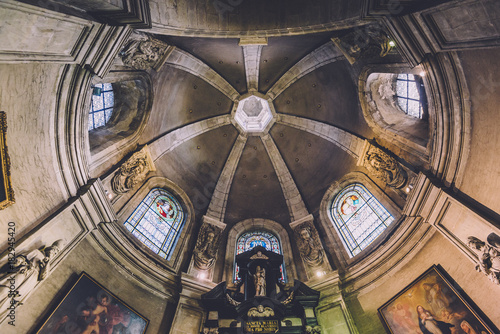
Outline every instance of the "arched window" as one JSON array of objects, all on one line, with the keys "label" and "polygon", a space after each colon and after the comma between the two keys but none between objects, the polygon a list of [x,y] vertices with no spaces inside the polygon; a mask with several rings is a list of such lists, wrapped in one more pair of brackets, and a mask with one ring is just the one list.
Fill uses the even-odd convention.
[{"label": "arched window", "polygon": [[112,85],[111,83],[100,83],[93,86],[91,107],[89,113],[89,131],[103,126],[107,124],[110,118],[113,111],[114,103],[114,95]]},{"label": "arched window", "polygon": [[350,256],[353,257],[358,254],[370,244],[390,225],[394,218],[370,192],[361,183],[354,183],[344,188],[333,200],[329,211],[331,219],[342,241]]},{"label": "arched window", "polygon": [[[238,239],[236,245],[236,255],[237,255],[252,249],[257,246],[261,246],[266,248],[266,250],[282,255],[282,252],[279,240],[275,235],[269,232],[261,230],[256,230],[243,233]],[[281,265],[280,269],[281,275],[280,281],[285,282],[285,278],[284,265]],[[239,271],[239,267],[235,265],[234,277],[234,281],[238,281],[239,279],[238,275]]]},{"label": "arched window", "polygon": [[178,200],[166,190],[159,188],[153,188],[146,196],[134,211],[124,224],[127,229],[144,244],[153,251],[163,258],[169,259],[176,244],[185,222],[185,214]]},{"label": "arched window", "polygon": [[423,113],[423,108],[422,97],[421,90],[423,90],[423,85],[421,81],[420,77],[412,74],[398,74],[396,81],[396,95],[398,106],[407,114],[414,117],[422,119]]}]

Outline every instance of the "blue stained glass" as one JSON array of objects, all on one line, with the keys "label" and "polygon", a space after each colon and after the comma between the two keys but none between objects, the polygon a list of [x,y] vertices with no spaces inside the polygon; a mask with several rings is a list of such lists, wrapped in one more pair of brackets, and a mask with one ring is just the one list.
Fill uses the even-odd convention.
[{"label": "blue stained glass", "polygon": [[357,183],[344,188],[331,203],[330,216],[339,234],[344,245],[352,257],[359,253],[381,234],[385,229],[394,219],[390,213],[383,207],[363,185]]},{"label": "blue stained glass", "polygon": [[106,125],[110,119],[113,111],[114,103],[114,95],[112,87],[112,84],[108,83],[102,84],[96,84],[94,87],[102,89],[100,95],[92,95],[92,99],[91,106],[89,113],[89,125],[88,127],[89,131],[102,126]]},{"label": "blue stained glass", "polygon": [[128,230],[149,248],[162,257],[168,260],[185,223],[185,217],[184,212],[180,204],[175,197],[165,190],[158,188],[153,188],[134,211],[124,224]]},{"label": "blue stained glass", "polygon": [[[278,254],[282,254],[280,244],[278,238],[273,234],[269,232],[260,230],[257,230],[244,233],[238,238],[236,246],[236,255],[240,254],[244,252],[252,249],[257,246],[261,246],[267,248],[265,249]],[[239,271],[239,267],[235,264],[234,277],[234,282],[241,280],[238,276]],[[280,281],[285,282],[284,265],[281,265],[280,269],[281,273]]]}]

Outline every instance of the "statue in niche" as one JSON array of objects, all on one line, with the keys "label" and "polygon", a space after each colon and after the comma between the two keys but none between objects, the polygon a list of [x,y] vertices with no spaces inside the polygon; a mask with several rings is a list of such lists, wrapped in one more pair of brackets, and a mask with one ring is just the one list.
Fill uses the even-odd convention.
[{"label": "statue in niche", "polygon": [[217,227],[210,224],[204,223],[201,228],[194,252],[194,264],[198,269],[205,270],[212,268],[215,263],[220,237],[222,230]]},{"label": "statue in niche", "polygon": [[145,147],[139,151],[134,153],[119,169],[114,176],[111,182],[111,186],[114,192],[118,194],[122,194],[126,193],[144,180],[149,172],[155,170],[154,164],[147,150],[147,147]]},{"label": "statue in niche", "polygon": [[[0,315],[4,315],[10,305],[19,306],[25,298],[34,288],[38,283],[46,278],[50,272],[51,268],[51,261],[60,251],[63,246],[63,240],[57,240],[51,245],[41,250],[37,249],[25,255],[18,255],[7,263],[0,271]],[[16,289],[11,289],[12,284]],[[11,290],[16,290],[13,294]]]},{"label": "statue in niche", "polygon": [[260,267],[261,266],[257,266],[256,271],[254,275],[255,295],[256,297],[259,296],[266,296],[266,284],[265,273],[265,269]]},{"label": "statue in niche", "polygon": [[367,26],[362,29],[357,29],[342,36],[337,38],[332,38],[332,40],[335,44],[342,52],[351,65],[362,59],[366,59],[378,57],[384,57],[391,51],[392,47],[390,44],[390,40],[380,26]]},{"label": "statue in niche", "polygon": [[273,309],[269,307],[264,307],[263,305],[259,305],[256,307],[250,308],[247,313],[248,316],[251,317],[258,317],[262,318],[263,317],[272,317],[276,314],[275,313]]},{"label": "statue in niche", "polygon": [[300,253],[305,262],[310,266],[315,267],[322,265],[324,256],[323,251],[319,243],[319,239],[315,233],[313,233],[313,228],[310,224],[306,223],[299,226],[296,230],[296,239],[299,246]]},{"label": "statue in niche", "polygon": [[127,45],[119,54],[125,66],[128,66],[138,70],[145,70],[153,68],[156,69],[160,66],[161,59],[167,54],[168,44],[143,33],[135,33]]},{"label": "statue in niche", "polygon": [[306,334],[320,334],[322,333],[321,326],[317,325],[318,326],[306,326],[305,330],[306,332]]},{"label": "statue in niche", "polygon": [[486,242],[471,235],[468,239],[468,246],[475,252],[478,257],[476,265],[476,270],[483,273],[494,283],[500,286],[500,236],[494,233],[490,233],[487,238]]},{"label": "statue in niche", "polygon": [[404,187],[407,181],[407,174],[398,162],[393,158],[378,148],[371,146],[370,148],[363,158],[363,166],[368,169],[368,171],[376,177],[382,180],[390,187],[398,189]]}]

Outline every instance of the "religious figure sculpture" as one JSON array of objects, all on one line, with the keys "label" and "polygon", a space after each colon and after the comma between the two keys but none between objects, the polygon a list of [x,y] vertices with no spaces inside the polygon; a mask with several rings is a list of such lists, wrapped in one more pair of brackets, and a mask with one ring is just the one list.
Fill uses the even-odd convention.
[{"label": "religious figure sculpture", "polygon": [[157,70],[159,66],[161,66],[162,59],[168,54],[169,45],[144,33],[135,33],[127,45],[119,54],[123,61],[124,65],[131,67],[138,70],[145,70],[153,68]]},{"label": "religious figure sculpture", "polygon": [[194,252],[194,264],[198,269],[205,270],[212,268],[214,264],[216,259],[219,242],[222,229],[219,228],[210,224],[204,223],[201,228]]},{"label": "religious figure sculpture", "polygon": [[396,160],[380,149],[370,145],[370,147],[363,157],[363,166],[372,174],[376,177],[384,181],[390,187],[398,189],[404,187],[407,181],[408,177],[406,172]]},{"label": "religious figure sculpture", "polygon": [[319,244],[319,240],[314,240],[318,237],[312,232],[312,228],[307,224],[303,224],[296,229],[296,239],[299,244],[299,249],[302,257],[307,264],[313,267],[317,267],[322,265],[324,256],[323,251]]},{"label": "religious figure sculpture", "polygon": [[266,284],[265,273],[265,269],[260,267],[261,266],[257,266],[256,271],[254,275],[255,295],[256,297],[259,296],[266,296]]},{"label": "religious figure sculpture", "polygon": [[43,252],[37,249],[25,255],[18,255],[14,260],[9,262],[1,269],[0,276],[0,317],[7,313],[9,305],[17,306],[22,305],[21,301],[23,301],[26,297],[40,281],[45,279],[50,272],[52,259],[58,254],[63,246],[63,240],[57,240],[51,246],[43,248]]},{"label": "religious figure sculpture", "polygon": [[119,169],[115,174],[111,182],[111,186],[114,192],[118,194],[123,194],[127,192],[145,179],[148,173],[155,170],[154,164],[150,156],[146,146],[139,151],[134,153]]},{"label": "religious figure sculpture", "polygon": [[494,233],[490,233],[487,238],[486,242],[479,239],[473,236],[469,236],[468,241],[468,246],[475,252],[479,259],[476,262],[476,270],[483,273],[495,284],[500,285],[500,236]]}]

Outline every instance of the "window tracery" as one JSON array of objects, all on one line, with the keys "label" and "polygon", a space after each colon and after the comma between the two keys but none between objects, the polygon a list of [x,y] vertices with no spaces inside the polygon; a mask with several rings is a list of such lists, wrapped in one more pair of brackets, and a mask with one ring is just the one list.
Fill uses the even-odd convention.
[{"label": "window tracery", "polygon": [[357,255],[377,238],[395,219],[383,205],[360,183],[354,183],[344,188],[333,200],[329,211],[330,217],[342,241],[350,256],[353,257]]},{"label": "window tracery", "polygon": [[145,197],[124,224],[127,229],[138,239],[145,245],[158,255],[168,261],[174,249],[185,222],[185,214],[183,209],[178,200],[166,190],[159,188],[154,188]]},{"label": "window tracery", "polygon": [[396,80],[396,93],[397,103],[399,107],[403,111],[408,115],[414,117],[422,119],[423,114],[423,106],[421,94],[420,90],[421,90],[420,78],[418,76],[411,74],[398,74]]}]

